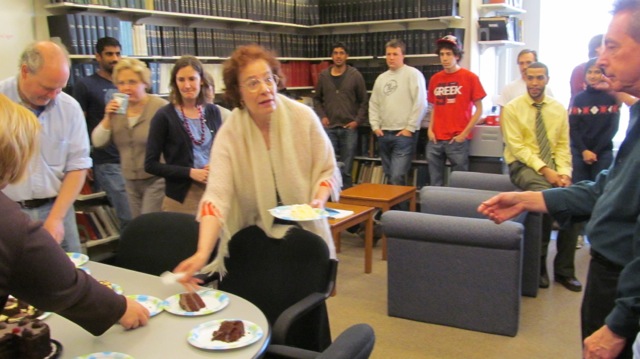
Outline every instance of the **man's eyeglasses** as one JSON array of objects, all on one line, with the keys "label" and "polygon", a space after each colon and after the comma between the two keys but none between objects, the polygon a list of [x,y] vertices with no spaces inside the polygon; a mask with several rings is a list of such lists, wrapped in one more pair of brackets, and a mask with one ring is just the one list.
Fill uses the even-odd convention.
[{"label": "man's eyeglasses", "polygon": [[249,92],[254,93],[260,89],[260,86],[263,82],[268,87],[272,87],[278,84],[280,80],[279,76],[274,74],[266,77],[262,79],[254,78],[248,79],[240,86],[246,88]]}]

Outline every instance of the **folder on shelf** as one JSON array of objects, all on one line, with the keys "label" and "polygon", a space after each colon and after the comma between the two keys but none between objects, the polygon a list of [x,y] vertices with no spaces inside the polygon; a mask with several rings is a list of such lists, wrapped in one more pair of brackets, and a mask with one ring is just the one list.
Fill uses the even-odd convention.
[{"label": "folder on shelf", "polygon": [[514,40],[513,27],[513,21],[511,17],[507,16],[498,16],[494,17],[483,17],[479,18],[479,41],[487,41]]}]

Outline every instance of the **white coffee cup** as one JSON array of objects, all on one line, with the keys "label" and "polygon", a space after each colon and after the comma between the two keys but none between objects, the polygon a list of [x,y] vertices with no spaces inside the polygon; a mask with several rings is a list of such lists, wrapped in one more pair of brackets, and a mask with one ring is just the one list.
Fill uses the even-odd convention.
[{"label": "white coffee cup", "polygon": [[121,93],[113,93],[112,98],[118,102],[119,106],[118,110],[114,112],[117,114],[126,114],[127,110],[129,96],[127,94]]}]

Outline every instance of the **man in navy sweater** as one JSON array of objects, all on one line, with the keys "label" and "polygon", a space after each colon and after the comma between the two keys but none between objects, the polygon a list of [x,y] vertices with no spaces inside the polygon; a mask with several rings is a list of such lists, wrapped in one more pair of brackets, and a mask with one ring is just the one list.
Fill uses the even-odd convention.
[{"label": "man in navy sweater", "polygon": [[[638,183],[640,172],[640,107],[637,103],[631,108],[630,128],[611,167],[598,175],[595,182],[584,181],[565,188],[556,188],[538,192],[503,193],[486,201],[479,206],[478,210],[499,224],[523,211],[549,212],[559,223],[574,222],[590,217],[586,229],[586,233],[592,245],[590,262],[581,315],[584,358],[632,358],[631,345],[639,330],[640,308],[640,243],[640,189]],[[604,40],[604,49],[597,62],[604,70],[613,90],[626,92],[634,96],[640,96],[640,30],[637,25],[637,20],[640,16],[640,0],[617,0],[614,6],[613,17]]]}]

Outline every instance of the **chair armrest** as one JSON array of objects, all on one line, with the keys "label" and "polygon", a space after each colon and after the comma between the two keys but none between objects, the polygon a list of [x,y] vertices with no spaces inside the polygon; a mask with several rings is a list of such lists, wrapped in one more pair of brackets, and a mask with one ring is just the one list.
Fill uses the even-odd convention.
[{"label": "chair armrest", "polygon": [[279,315],[273,326],[272,343],[277,344],[285,343],[287,334],[289,329],[293,323],[305,314],[320,305],[324,303],[327,297],[324,293],[320,293],[316,292],[309,295],[287,309]]},{"label": "chair armrest", "polygon": [[299,348],[282,345],[269,345],[266,351],[267,357],[271,358],[282,359],[314,359],[318,357],[319,353]]},{"label": "chair armrest", "polygon": [[325,298],[328,298],[333,292],[334,291],[337,278],[338,262],[337,260],[333,259],[330,260],[329,277],[329,282],[327,286],[327,288],[325,292]]},{"label": "chair armrest", "polygon": [[455,171],[451,173],[449,184],[450,187],[464,188],[497,191],[499,192],[520,191],[511,181],[509,175],[475,172]]},{"label": "chair armrest", "polygon": [[368,358],[373,349],[375,342],[375,336],[373,328],[367,324],[362,323],[351,326],[337,337],[330,347],[325,350],[321,355],[316,358],[320,359],[347,358],[355,359]]}]

